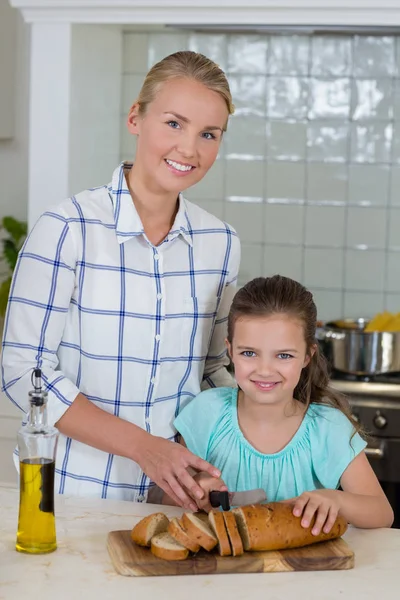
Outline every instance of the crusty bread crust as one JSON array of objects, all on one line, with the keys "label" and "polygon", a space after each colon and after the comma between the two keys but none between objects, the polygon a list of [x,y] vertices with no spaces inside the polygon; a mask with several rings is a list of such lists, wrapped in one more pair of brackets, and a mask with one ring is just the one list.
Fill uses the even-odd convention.
[{"label": "crusty bread crust", "polygon": [[192,513],[184,513],[182,519],[183,525],[189,536],[193,539],[203,548],[209,551],[213,549],[217,545],[218,541],[208,524],[203,522]]},{"label": "crusty bread crust", "polygon": [[228,556],[232,555],[231,547],[227,532],[224,518],[222,511],[213,510],[208,513],[209,523],[211,527],[218,540],[218,549],[220,556]]},{"label": "crusty bread crust", "polygon": [[173,561],[186,560],[189,554],[189,550],[180,544],[167,532],[163,532],[154,536],[151,541],[151,551],[156,557],[166,560]]},{"label": "crusty bread crust", "polygon": [[225,511],[222,513],[224,519],[228,536],[230,543],[233,556],[238,556],[244,553],[243,543],[238,530],[234,514],[229,511]]},{"label": "crusty bread crust", "polygon": [[343,535],[347,528],[347,521],[340,515],[329,533],[322,532],[316,537],[311,532],[315,518],[307,529],[301,526],[301,517],[293,516],[293,506],[278,502],[267,504],[251,505],[235,508],[233,510],[245,550],[256,551],[275,550],[300,547],[337,538]]},{"label": "crusty bread crust", "polygon": [[154,513],[145,517],[135,525],[131,532],[131,537],[134,542],[139,545],[142,546],[150,547],[152,537],[167,530],[169,523],[169,519],[164,513],[158,512],[159,513]]},{"label": "crusty bread crust", "polygon": [[167,530],[169,534],[183,546],[192,552],[197,553],[200,549],[200,545],[194,540],[190,536],[184,528],[179,519],[173,518],[170,522]]}]

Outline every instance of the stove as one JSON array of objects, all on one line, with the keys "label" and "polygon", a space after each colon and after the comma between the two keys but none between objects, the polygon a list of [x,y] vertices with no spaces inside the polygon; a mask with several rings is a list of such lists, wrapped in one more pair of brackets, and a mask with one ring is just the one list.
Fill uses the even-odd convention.
[{"label": "stove", "polygon": [[354,417],[361,424],[369,436],[368,445],[365,452],[391,504],[395,514],[394,528],[400,528],[400,373],[395,373],[370,377],[348,375],[344,373],[332,372],[330,386],[343,394],[347,397]]}]

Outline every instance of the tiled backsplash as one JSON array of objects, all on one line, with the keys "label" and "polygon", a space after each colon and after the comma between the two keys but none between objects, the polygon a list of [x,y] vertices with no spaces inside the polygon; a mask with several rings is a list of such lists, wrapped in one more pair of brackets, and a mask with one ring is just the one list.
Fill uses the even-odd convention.
[{"label": "tiled backsplash", "polygon": [[124,33],[124,60],[121,150],[121,159],[133,158],[135,141],[126,133],[125,120],[127,111],[136,98],[147,69],[162,57],[179,49],[191,49],[206,53],[225,69],[230,82],[237,113],[231,118],[218,160],[204,180],[184,195],[237,228],[242,241],[241,284],[255,276],[279,273],[299,279],[315,293],[320,319],[348,316],[369,316],[385,308],[400,312],[400,37],[329,36],[285,36],[156,32],[144,30]]}]

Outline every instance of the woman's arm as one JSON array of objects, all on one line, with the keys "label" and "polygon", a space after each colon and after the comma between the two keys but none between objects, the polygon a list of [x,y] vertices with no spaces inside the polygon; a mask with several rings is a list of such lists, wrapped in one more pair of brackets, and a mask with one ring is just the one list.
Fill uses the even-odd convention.
[{"label": "woman's arm", "polygon": [[228,280],[222,292],[214,327],[206,360],[203,377],[202,390],[212,387],[233,387],[236,385],[234,380],[226,368],[229,364],[229,360],[227,356],[225,341],[227,333],[227,319],[229,311],[236,289],[237,279],[240,262],[240,243],[239,238],[235,235],[231,235],[230,259],[228,265]]},{"label": "woman's arm", "polygon": [[[189,473],[204,492],[203,499],[196,499],[197,506],[190,509],[194,511],[201,510],[208,512],[212,509],[209,500],[209,491],[228,491],[227,487],[221,478],[212,475],[208,472],[201,471],[193,468],[189,468]],[[164,505],[171,505],[176,506],[177,504],[171,496],[165,493],[164,492],[161,503]],[[186,448],[187,447],[185,441],[181,435],[179,444]]]}]

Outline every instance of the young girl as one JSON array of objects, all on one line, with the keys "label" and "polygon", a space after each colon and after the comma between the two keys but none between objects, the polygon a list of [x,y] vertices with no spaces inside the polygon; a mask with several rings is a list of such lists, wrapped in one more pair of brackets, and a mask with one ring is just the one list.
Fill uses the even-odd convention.
[{"label": "young girl", "polygon": [[[234,366],[238,389],[223,388],[204,391],[183,409],[175,421],[175,426],[182,436],[182,442],[194,453],[215,465],[222,472],[219,481],[208,474],[200,473],[195,477],[206,492],[216,489],[227,489],[232,492],[263,488],[269,501],[284,501],[292,503],[294,515],[302,515],[302,525],[306,528],[317,512],[313,533],[330,530],[339,512],[352,524],[359,527],[389,527],[393,520],[393,511],[364,453],[366,443],[358,433],[359,427],[352,417],[347,402],[329,388],[325,361],[319,351],[315,337],[317,314],[312,294],[300,284],[288,278],[277,275],[270,278],[258,278],[250,282],[236,293],[229,313],[227,346]],[[204,501],[198,503],[200,508],[210,509],[206,495]]]},{"label": "young girl", "polygon": [[111,183],[79,194],[48,210],[33,228],[16,265],[5,325],[2,358],[3,388],[10,399],[26,414],[32,369],[38,365],[43,372],[48,394],[49,421],[61,431],[56,460],[56,491],[62,493],[145,502],[152,482],[156,483],[182,506],[196,508],[190,496],[203,496],[203,492],[187,471],[188,465],[220,476],[217,470],[174,441],[173,421],[181,405],[197,395],[203,387],[235,385],[226,368],[226,319],[234,293],[241,249],[236,233],[230,226],[183,198],[181,191],[199,182],[214,163],[233,107],[229,86],[223,71],[205,56],[187,50],[170,55],[152,67],[129,113],[127,127],[137,141],[135,162],[122,164],[106,177]]}]

